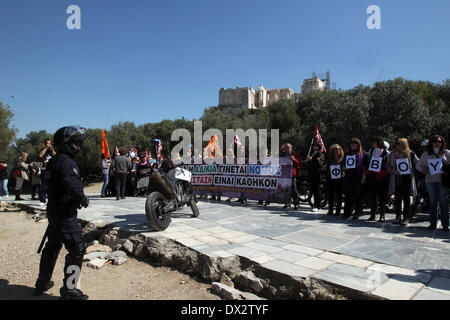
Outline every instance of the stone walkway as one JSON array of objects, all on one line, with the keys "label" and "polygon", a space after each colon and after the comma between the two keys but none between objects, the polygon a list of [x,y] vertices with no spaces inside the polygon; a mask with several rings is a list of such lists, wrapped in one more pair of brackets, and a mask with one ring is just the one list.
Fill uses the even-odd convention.
[{"label": "stone walkway", "polygon": [[[282,205],[273,204],[268,207],[258,206],[255,200],[244,204],[220,201],[200,201],[198,205],[200,212],[199,218],[193,218],[189,207],[174,213],[171,225],[163,232],[152,231],[148,225],[145,215],[145,198],[129,198],[119,201],[114,198],[101,198],[97,195],[90,195],[90,206],[79,211],[79,218],[94,223],[114,223],[122,229],[138,232],[150,237],[163,236],[174,240],[199,252],[225,257],[233,255],[243,256],[267,268],[296,277],[310,277],[336,286],[348,288],[386,299],[402,299],[427,300],[450,299],[450,234],[439,229],[435,231],[426,230],[428,224],[426,215],[419,216],[421,221],[406,227],[391,224],[395,215],[387,214],[385,223],[367,222],[368,215],[357,221],[327,216],[324,210],[314,213],[304,204],[298,211],[282,209]],[[22,201],[21,203],[40,209],[36,201]]]}]

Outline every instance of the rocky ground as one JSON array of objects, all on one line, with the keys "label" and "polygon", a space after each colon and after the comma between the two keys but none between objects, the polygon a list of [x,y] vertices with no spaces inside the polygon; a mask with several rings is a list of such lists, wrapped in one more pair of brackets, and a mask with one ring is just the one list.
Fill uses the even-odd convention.
[{"label": "rocky ground", "polygon": [[[97,270],[86,266],[88,262],[84,262],[81,277],[81,289],[93,300],[103,299],[114,300],[219,300],[218,296],[212,293],[210,284],[202,283],[191,277],[166,267],[154,267],[144,262],[129,258],[125,263],[117,266],[109,264]],[[63,247],[58,259],[53,277],[55,286],[42,296],[34,298],[32,294],[37,276],[40,257],[36,252],[47,225],[46,221],[36,222],[31,219],[31,215],[15,207],[10,207],[3,204],[0,210],[0,299],[58,299],[62,283],[64,259],[66,252]],[[90,186],[91,192],[93,188],[97,190],[98,186]]]}]

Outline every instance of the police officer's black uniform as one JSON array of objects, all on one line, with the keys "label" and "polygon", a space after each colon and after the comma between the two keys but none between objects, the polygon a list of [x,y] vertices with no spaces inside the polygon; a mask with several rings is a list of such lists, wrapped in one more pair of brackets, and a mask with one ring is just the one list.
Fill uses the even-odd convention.
[{"label": "police officer's black uniform", "polygon": [[78,152],[83,141],[88,135],[86,129],[78,127],[65,127],[60,129],[55,133],[54,142],[57,153],[49,162],[46,171],[48,186],[48,197],[47,212],[49,224],[46,234],[48,239],[42,254],[38,278],[34,295],[39,295],[53,286],[53,282],[50,281],[56,261],[63,244],[68,252],[65,259],[63,287],[59,290],[63,299],[85,299],[89,298],[74,286],[76,278],[81,270],[83,258],[86,248],[86,244],[83,238],[81,228],[77,220],[77,209],[88,206],[89,201],[84,194],[80,176],[80,170],[72,156]]}]

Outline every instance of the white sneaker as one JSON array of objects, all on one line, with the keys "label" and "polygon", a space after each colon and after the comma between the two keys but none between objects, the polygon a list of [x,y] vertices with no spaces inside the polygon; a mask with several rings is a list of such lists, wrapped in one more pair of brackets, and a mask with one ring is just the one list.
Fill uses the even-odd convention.
[{"label": "white sneaker", "polygon": [[315,208],[312,208],[313,213],[314,212],[318,212],[319,210],[318,209],[314,207]]},{"label": "white sneaker", "polygon": [[43,202],[39,202],[38,206],[39,205],[40,206],[44,206],[47,204]]}]

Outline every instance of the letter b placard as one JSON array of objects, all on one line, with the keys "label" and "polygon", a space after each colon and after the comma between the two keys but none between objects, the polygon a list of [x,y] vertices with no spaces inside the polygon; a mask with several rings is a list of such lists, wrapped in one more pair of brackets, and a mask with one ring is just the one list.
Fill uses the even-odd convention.
[{"label": "letter b placard", "polygon": [[372,157],[370,161],[369,169],[367,170],[375,172],[379,172],[381,171],[382,159],[381,157]]}]

